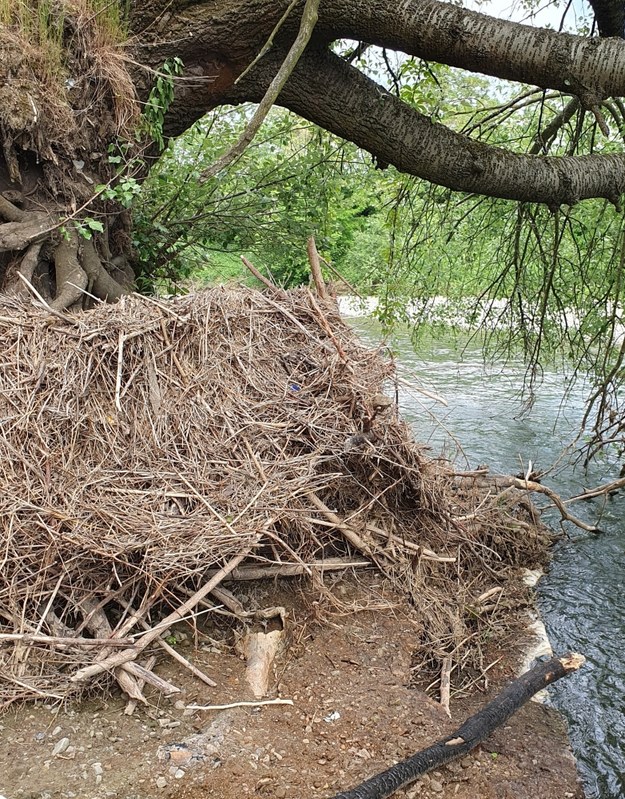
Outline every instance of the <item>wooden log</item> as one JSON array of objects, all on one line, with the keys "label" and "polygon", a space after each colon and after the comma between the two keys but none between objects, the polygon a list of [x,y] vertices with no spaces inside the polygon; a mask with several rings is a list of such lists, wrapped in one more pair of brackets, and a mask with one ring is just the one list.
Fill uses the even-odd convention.
[{"label": "wooden log", "polygon": [[555,657],[537,665],[504,688],[500,694],[477,713],[468,719],[457,731],[373,777],[351,790],[337,794],[331,799],[385,799],[426,773],[464,755],[484,740],[498,727],[504,723],[537,692],[555,681],[580,668],[586,659],[580,654],[568,654],[560,658]]}]

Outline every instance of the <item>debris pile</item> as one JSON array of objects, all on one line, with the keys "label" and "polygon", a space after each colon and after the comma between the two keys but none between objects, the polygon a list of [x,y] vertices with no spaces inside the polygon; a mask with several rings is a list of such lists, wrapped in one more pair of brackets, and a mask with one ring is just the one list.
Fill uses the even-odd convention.
[{"label": "debris pile", "polygon": [[298,574],[340,606],[323,580],[331,570],[377,569],[390,589],[404,593],[418,608],[422,626],[414,644],[423,660],[463,663],[485,626],[505,612],[501,589],[514,566],[534,564],[544,553],[545,537],[519,505],[528,502],[510,489],[490,496],[476,476],[456,474],[448,462],[429,459],[398,415],[393,392],[393,364],[383,351],[366,349],[339,316],[335,302],[304,289],[288,292],[221,287],[167,301],[134,296],[75,315],[52,314],[21,299],[3,299],[0,308],[0,334],[4,343],[0,375],[0,705],[40,697],[66,698],[109,687],[115,679],[134,701],[143,701],[145,683],[168,693],[177,689],[152,671],[156,652],[181,657],[165,641],[171,625],[222,603],[242,619],[246,613],[220,582]]}]

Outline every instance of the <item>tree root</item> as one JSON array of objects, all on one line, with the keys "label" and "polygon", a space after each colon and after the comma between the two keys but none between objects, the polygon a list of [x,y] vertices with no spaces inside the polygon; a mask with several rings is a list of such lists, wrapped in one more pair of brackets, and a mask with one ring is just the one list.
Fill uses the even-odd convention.
[{"label": "tree root", "polygon": [[54,261],[56,272],[56,280],[57,288],[56,297],[50,302],[50,306],[57,311],[63,311],[80,302],[85,295],[88,281],[87,275],[79,260],[79,252],[78,237],[76,231],[68,231],[66,237],[62,238],[54,253]]},{"label": "tree root", "polygon": [[[0,225],[0,251],[19,251],[24,249],[32,243],[43,239],[50,233],[54,226],[53,220],[46,212],[26,212],[21,221],[12,220]],[[0,208],[0,214],[4,215],[3,210]],[[21,209],[16,209],[21,215]]]},{"label": "tree root", "polygon": [[[106,301],[114,301],[133,290],[131,285],[124,285],[109,274],[92,240],[80,241],[76,229],[68,228],[58,243],[53,245],[53,257],[56,280],[56,296],[51,298],[51,292],[44,290],[45,300],[54,311],[63,311],[73,306],[82,307],[84,298],[91,292],[99,299]],[[24,211],[0,193],[0,219],[7,220],[0,224],[0,252],[19,252],[25,250],[17,269],[7,281],[4,288],[9,288],[19,294],[24,294],[35,281],[44,243],[58,227],[58,220],[43,211]],[[102,245],[115,269],[126,278],[126,271],[114,263],[109,251],[107,237],[102,238]],[[18,276],[23,277],[25,281],[18,280]]]},{"label": "tree root", "polygon": [[[43,245],[43,241],[36,241],[29,246],[20,264],[18,271],[29,283],[32,283],[34,273],[39,261],[39,256]],[[27,293],[26,285],[22,282],[16,289],[18,293]]]},{"label": "tree root", "polygon": [[0,217],[9,222],[21,222],[28,214],[10,202],[7,198],[0,194]]},{"label": "tree root", "polygon": [[107,272],[97,252],[93,241],[89,240],[83,243],[81,262],[89,281],[89,289],[94,295],[100,299],[109,301],[116,300],[125,294],[128,294],[131,290],[124,287]]}]

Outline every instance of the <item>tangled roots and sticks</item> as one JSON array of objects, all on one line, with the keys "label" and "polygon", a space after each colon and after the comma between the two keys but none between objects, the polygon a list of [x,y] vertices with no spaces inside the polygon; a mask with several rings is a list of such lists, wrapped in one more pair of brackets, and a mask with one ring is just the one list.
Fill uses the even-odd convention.
[{"label": "tangled roots and sticks", "polygon": [[520,498],[510,488],[500,497],[487,494],[472,477],[456,476],[447,462],[427,459],[387,394],[394,367],[378,350],[365,349],[339,317],[334,300],[313,297],[309,290],[265,294],[245,288],[223,287],[166,302],[133,296],[60,318],[19,299],[5,299],[0,307],[0,330],[4,343],[0,388],[0,511],[3,521],[0,537],[0,701],[49,696],[64,698],[117,680],[127,693],[141,700],[140,679],[168,691],[172,688],[139,662],[164,636],[170,624],[207,606],[222,580],[298,573],[329,595],[323,576],[328,570],[367,565],[385,576],[384,583],[395,598],[400,591],[418,608],[419,658],[469,660],[481,633],[506,618],[506,582],[513,568],[535,564],[545,552],[545,537],[530,517],[512,513]]}]

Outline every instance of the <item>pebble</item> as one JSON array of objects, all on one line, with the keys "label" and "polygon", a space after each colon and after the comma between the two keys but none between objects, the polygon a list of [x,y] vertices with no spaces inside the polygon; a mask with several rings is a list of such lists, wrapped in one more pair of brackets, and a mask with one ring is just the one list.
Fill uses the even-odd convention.
[{"label": "pebble", "polygon": [[57,725],[53,730],[51,734],[51,737],[55,737],[59,735],[60,734],[62,730],[61,726],[59,726]]},{"label": "pebble", "polygon": [[158,777],[156,780],[156,786],[161,789],[167,787],[167,780],[163,777]]},{"label": "pebble", "polygon": [[68,747],[70,743],[69,738],[63,737],[56,743],[52,751],[52,755],[56,756],[65,752]]},{"label": "pebble", "polygon": [[177,769],[174,774],[175,779],[180,779],[184,777],[186,772],[182,769]]},{"label": "pebble", "polygon": [[440,793],[444,791],[443,785],[439,782],[435,780],[431,780],[430,783],[430,787],[429,785],[430,790],[436,793]]}]

